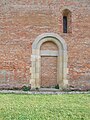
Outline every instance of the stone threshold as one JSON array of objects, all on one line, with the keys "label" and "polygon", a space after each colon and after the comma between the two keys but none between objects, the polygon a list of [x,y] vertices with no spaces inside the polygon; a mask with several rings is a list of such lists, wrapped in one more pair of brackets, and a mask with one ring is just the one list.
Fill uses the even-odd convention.
[{"label": "stone threshold", "polygon": [[2,93],[7,94],[42,94],[51,95],[58,94],[56,95],[63,94],[90,94],[90,91],[76,91],[66,92],[60,91],[62,92],[58,91],[51,91],[53,92],[49,91],[28,91],[14,90],[0,90],[0,93],[4,94]]}]

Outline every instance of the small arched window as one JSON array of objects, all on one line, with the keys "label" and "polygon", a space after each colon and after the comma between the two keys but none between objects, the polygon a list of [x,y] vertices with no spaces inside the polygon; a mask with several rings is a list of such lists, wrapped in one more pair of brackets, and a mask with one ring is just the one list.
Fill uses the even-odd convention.
[{"label": "small arched window", "polygon": [[63,33],[70,33],[72,31],[71,18],[71,13],[68,9],[64,9],[66,10],[63,10]]},{"label": "small arched window", "polygon": [[63,33],[67,33],[67,16],[63,16]]}]

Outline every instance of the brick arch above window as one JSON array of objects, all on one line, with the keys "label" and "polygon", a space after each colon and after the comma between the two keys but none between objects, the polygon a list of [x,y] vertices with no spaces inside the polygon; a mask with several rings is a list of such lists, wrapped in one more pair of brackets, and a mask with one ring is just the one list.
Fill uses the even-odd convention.
[{"label": "brick arch above window", "polygon": [[71,33],[72,31],[72,13],[69,9],[65,9],[62,11],[63,21],[63,33]]}]

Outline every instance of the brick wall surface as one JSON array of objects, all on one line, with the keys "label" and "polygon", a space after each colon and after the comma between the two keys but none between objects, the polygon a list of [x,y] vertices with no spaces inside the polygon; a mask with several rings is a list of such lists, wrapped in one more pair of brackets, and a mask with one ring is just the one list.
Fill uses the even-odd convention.
[{"label": "brick wall surface", "polygon": [[[32,49],[31,49],[33,41],[35,40],[37,36],[43,33],[53,32],[58,34],[66,41],[68,48],[68,76],[69,86],[84,89],[90,89],[90,11],[90,0],[36,0],[0,0],[0,85],[1,87],[8,86],[20,86],[24,84],[29,84],[30,80],[31,73],[30,69],[31,65],[31,55]],[[71,11],[72,17],[71,15],[72,23],[72,28],[70,32],[66,34],[67,33],[63,33],[62,16],[62,12],[64,9],[68,9]]]},{"label": "brick wall surface", "polygon": [[58,51],[58,48],[56,44],[52,42],[48,41],[49,42],[44,42],[41,46],[41,50],[49,50]]},{"label": "brick wall surface", "polygon": [[55,87],[57,84],[57,57],[41,57],[41,87]]}]

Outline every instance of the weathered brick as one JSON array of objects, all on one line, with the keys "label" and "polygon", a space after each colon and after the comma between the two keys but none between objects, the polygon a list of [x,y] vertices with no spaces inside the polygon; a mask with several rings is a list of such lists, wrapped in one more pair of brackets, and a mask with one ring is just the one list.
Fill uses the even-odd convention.
[{"label": "weathered brick", "polygon": [[[90,1],[88,0],[37,0],[39,1],[33,0],[0,0],[0,85],[1,87],[6,86],[19,86],[30,83],[31,72],[30,69],[31,65],[31,61],[32,45],[37,36],[42,34],[43,33],[49,33],[51,32],[59,34],[66,42],[68,47],[68,71],[69,69],[68,76],[69,86],[72,86],[78,88],[86,89],[90,89],[90,11]],[[71,31],[68,33],[63,33],[63,16],[62,12],[65,8],[71,11],[71,18],[72,22],[71,27]],[[50,47],[54,49],[52,45]]]}]

